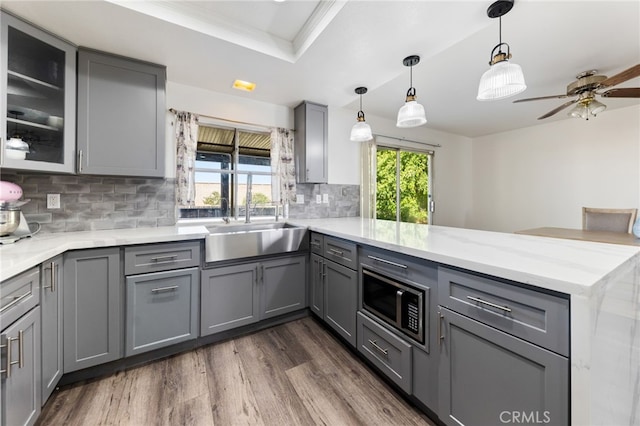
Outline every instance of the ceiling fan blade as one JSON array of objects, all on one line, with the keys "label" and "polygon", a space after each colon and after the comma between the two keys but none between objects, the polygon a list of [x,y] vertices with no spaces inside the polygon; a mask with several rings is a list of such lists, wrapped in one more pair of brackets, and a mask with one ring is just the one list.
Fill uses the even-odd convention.
[{"label": "ceiling fan blade", "polygon": [[577,102],[578,102],[578,99],[574,99],[565,103],[549,112],[538,118],[538,120],[541,120],[551,116],[554,115],[560,111]]},{"label": "ceiling fan blade", "polygon": [[540,100],[549,99],[560,99],[568,97],[569,96],[565,94],[563,95],[557,95],[545,96],[541,97],[529,98],[514,100],[513,103],[517,103],[524,102]]},{"label": "ceiling fan blade", "polygon": [[607,91],[601,94],[601,96],[611,98],[640,98],[640,88],[615,88]]},{"label": "ceiling fan blade", "polygon": [[599,86],[602,87],[608,87],[616,85],[636,77],[640,76],[640,63],[630,68],[617,74],[602,81]]}]

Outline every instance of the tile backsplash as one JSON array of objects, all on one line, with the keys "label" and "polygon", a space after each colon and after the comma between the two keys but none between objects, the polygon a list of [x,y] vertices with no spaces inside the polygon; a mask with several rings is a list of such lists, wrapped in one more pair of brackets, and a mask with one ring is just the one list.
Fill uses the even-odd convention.
[{"label": "tile backsplash", "polygon": [[[289,213],[290,217],[299,219],[308,218],[343,217],[350,217],[359,216],[360,212],[360,185],[327,184],[296,184],[296,193],[304,195],[304,204],[298,204],[294,203],[289,206]],[[328,197],[328,203],[322,202],[322,198],[325,193]],[[317,202],[316,197],[319,194],[321,198],[321,203]]]},{"label": "tile backsplash", "polygon": [[[52,175],[22,172],[8,173],[3,171],[1,179],[15,183],[23,188],[23,198],[32,200],[21,208],[28,222],[40,222],[42,233],[56,232],[151,227],[175,225],[175,179],[154,179],[123,177]],[[47,209],[46,202],[47,194],[60,194],[60,209]]]},{"label": "tile backsplash", "polygon": [[[32,200],[21,208],[28,222],[37,222],[41,224],[41,233],[171,226],[176,224],[175,179],[160,179],[125,177],[99,176],[52,175],[24,172],[3,172],[0,179],[15,183],[23,189],[23,198]],[[359,185],[321,184],[297,184],[297,193],[304,196],[304,204],[290,204],[289,214],[292,219],[358,216],[360,211],[359,198]],[[46,204],[47,194],[60,194],[60,209],[48,209]],[[317,202],[316,195],[326,195],[329,203]]]}]

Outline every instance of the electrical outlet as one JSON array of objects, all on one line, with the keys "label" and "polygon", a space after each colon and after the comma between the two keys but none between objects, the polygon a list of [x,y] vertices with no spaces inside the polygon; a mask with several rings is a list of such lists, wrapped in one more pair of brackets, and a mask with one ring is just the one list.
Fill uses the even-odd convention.
[{"label": "electrical outlet", "polygon": [[329,202],[329,198],[328,193],[324,193],[326,194],[322,194],[322,203],[328,204]]},{"label": "electrical outlet", "polygon": [[60,209],[60,194],[47,194],[47,209]]},{"label": "electrical outlet", "polygon": [[296,203],[299,204],[304,204],[304,194],[296,194]]},{"label": "electrical outlet", "polygon": [[322,202],[322,196],[320,194],[316,194],[316,203],[319,204]]}]

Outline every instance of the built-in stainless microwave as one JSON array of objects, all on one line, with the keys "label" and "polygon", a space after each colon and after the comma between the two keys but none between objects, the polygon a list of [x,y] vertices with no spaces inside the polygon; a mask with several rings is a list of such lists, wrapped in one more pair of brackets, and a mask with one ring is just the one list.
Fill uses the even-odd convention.
[{"label": "built-in stainless microwave", "polygon": [[390,277],[382,275],[363,267],[362,272],[362,306],[364,310],[379,318],[420,343],[424,343],[423,315],[424,309],[424,291]]}]

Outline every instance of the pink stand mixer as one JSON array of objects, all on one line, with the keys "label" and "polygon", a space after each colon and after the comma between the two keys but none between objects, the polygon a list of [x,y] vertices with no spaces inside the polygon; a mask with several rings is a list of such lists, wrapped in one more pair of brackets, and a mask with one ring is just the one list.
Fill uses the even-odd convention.
[{"label": "pink stand mixer", "polygon": [[23,194],[22,189],[17,185],[13,183],[5,181],[0,181],[0,244],[11,243],[18,241],[19,239],[34,235],[40,228],[39,224],[34,224],[35,231],[27,222],[20,208],[31,200],[20,200]]}]

